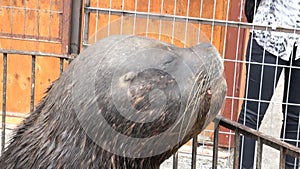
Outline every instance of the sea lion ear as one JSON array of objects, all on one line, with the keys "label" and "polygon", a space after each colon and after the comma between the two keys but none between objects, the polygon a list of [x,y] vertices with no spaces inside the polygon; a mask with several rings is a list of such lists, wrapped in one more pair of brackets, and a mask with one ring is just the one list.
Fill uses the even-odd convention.
[{"label": "sea lion ear", "polygon": [[253,21],[254,13],[256,12],[259,5],[260,4],[261,0],[246,0],[244,9],[245,11],[245,15],[247,19],[247,22],[252,23]]},{"label": "sea lion ear", "polygon": [[124,81],[131,81],[138,75],[134,72],[129,72],[127,73],[122,77]]}]

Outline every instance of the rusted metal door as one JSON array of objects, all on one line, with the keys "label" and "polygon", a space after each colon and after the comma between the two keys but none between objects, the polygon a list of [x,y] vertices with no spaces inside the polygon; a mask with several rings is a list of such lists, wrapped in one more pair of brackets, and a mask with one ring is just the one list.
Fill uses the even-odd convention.
[{"label": "rusted metal door", "polygon": [[2,93],[1,102],[1,131],[1,150],[4,150],[6,135],[6,129],[10,128],[10,125],[14,125],[22,121],[30,111],[33,111],[35,106],[44,95],[46,90],[53,81],[58,78],[60,74],[67,65],[66,59],[69,60],[70,46],[71,16],[72,0],[51,0],[47,1],[39,0],[2,0],[0,3],[0,57],[1,55],[0,64],[2,67],[0,71],[2,81],[0,91]]}]

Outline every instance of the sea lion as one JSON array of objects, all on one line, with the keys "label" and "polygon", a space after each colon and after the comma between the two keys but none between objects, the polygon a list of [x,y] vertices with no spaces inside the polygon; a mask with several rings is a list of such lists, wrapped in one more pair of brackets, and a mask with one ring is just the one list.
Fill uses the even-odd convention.
[{"label": "sea lion", "polygon": [[217,51],[210,43],[201,43],[190,48],[178,48],[174,46],[157,40],[136,36],[115,35],[99,41],[84,50],[68,67],[54,84],[48,89],[47,94],[28,118],[19,126],[5,151],[0,158],[0,168],[103,168],[158,169],[160,164],[178,150],[178,148],[202,131],[213,119],[222,107],[227,87],[223,75],[224,67]]}]

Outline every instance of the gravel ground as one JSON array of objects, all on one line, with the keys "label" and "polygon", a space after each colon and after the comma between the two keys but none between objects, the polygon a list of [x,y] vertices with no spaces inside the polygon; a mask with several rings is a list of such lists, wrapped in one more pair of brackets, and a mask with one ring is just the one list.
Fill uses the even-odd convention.
[{"label": "gravel ground", "polygon": [[[280,134],[281,122],[282,118],[281,109],[281,105],[283,85],[283,81],[282,76],[277,87],[274,97],[272,99],[273,103],[270,105],[262,124],[260,131],[267,133],[275,138],[279,138]],[[196,165],[197,169],[212,169],[212,147],[208,146],[200,146],[197,151],[197,161]],[[263,153],[263,162],[262,169],[275,169],[279,168],[279,152],[271,148],[264,146]],[[191,147],[187,146],[183,146],[180,150],[178,156],[178,169],[191,169]],[[233,149],[230,150],[226,149],[219,149],[218,168],[223,169],[227,169],[232,168],[233,154]],[[173,157],[167,160],[161,165],[160,169],[171,169],[173,165]],[[12,130],[8,125],[8,130],[6,130],[7,137],[6,138],[6,142],[9,140]],[[1,137],[1,128],[0,130],[0,139]],[[1,138],[0,140],[0,146],[1,144]]]},{"label": "gravel ground", "polygon": [[[199,169],[211,169],[212,167],[212,159],[213,155],[212,147],[208,146],[199,146],[197,150],[197,157],[196,168]],[[190,152],[190,150],[188,151],[182,149],[190,149],[191,148],[187,146],[183,146],[179,151],[178,156],[178,169],[191,169],[191,160],[192,156]],[[232,168],[232,158],[233,156],[230,150],[226,149],[219,149],[218,156],[219,154],[218,163],[218,168],[223,169],[228,169]],[[172,157],[167,160],[161,165],[160,169],[172,169],[173,165],[173,157]]]}]

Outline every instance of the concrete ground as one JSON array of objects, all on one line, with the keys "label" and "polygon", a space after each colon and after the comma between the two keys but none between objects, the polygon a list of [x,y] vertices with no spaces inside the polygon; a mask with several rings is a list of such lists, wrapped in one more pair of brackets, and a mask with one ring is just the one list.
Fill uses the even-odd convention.
[{"label": "concrete ground", "polygon": [[[279,139],[280,138],[280,134],[282,122],[282,109],[281,104],[283,96],[283,89],[284,83],[283,79],[284,79],[282,74],[279,81],[278,85],[276,89],[270,105],[263,120],[262,124],[260,128],[260,131]],[[262,168],[265,169],[278,169],[279,167],[279,159],[280,155],[279,151],[278,151],[264,145],[263,154]]]}]

